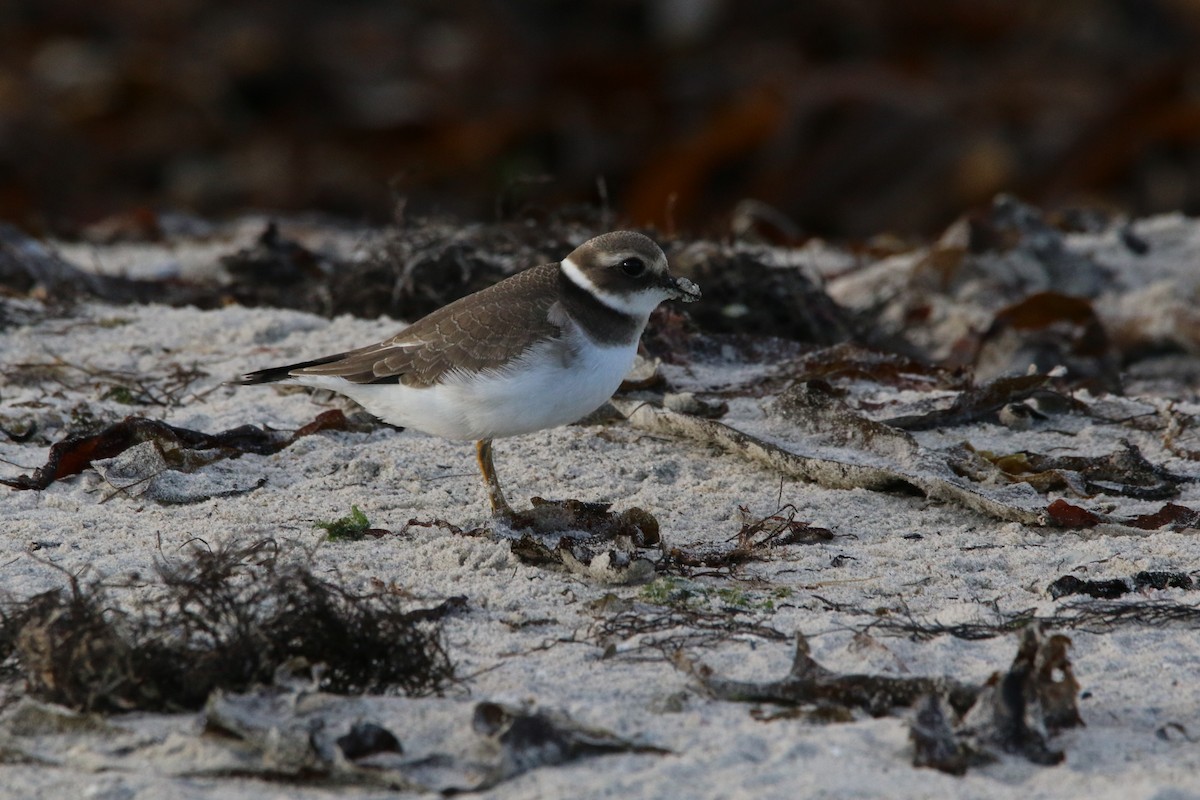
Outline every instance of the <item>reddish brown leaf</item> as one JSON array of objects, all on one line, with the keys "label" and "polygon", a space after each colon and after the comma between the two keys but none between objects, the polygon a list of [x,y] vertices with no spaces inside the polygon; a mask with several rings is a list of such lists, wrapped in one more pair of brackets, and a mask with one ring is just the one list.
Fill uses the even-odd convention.
[{"label": "reddish brown leaf", "polygon": [[333,409],[322,412],[311,422],[296,430],[292,436],[293,440],[327,430],[348,430],[349,422],[342,410]]},{"label": "reddish brown leaf", "polygon": [[265,455],[279,451],[303,436],[325,430],[347,430],[350,424],[340,410],[330,410],[322,413],[312,422],[293,432],[279,431],[248,425],[213,434],[173,426],[158,420],[131,416],[93,435],[70,437],[51,446],[47,462],[30,476],[24,475],[11,479],[0,479],[0,484],[22,490],[42,490],[57,480],[77,474],[88,468],[93,461],[114,457],[143,442],[155,441],[173,448],[184,448],[194,450],[219,450],[227,457],[236,457],[246,453]]},{"label": "reddish brown leaf", "polygon": [[1169,524],[1175,529],[1194,527],[1200,519],[1200,511],[1172,503],[1168,503],[1155,513],[1140,515],[1129,520],[1127,524],[1141,529],[1150,530],[1161,528]]},{"label": "reddish brown leaf", "polygon": [[1048,506],[1047,511],[1051,518],[1062,527],[1073,528],[1081,528],[1092,527],[1101,521],[1100,517],[1088,510],[1068,503],[1061,499],[1057,499]]}]

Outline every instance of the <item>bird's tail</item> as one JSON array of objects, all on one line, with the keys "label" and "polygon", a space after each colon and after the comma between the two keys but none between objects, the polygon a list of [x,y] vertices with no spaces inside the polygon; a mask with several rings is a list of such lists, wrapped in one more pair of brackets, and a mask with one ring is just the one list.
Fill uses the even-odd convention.
[{"label": "bird's tail", "polygon": [[253,385],[280,381],[292,377],[294,371],[330,363],[342,359],[346,354],[342,353],[309,361],[268,368],[244,374],[230,383],[241,385]]}]

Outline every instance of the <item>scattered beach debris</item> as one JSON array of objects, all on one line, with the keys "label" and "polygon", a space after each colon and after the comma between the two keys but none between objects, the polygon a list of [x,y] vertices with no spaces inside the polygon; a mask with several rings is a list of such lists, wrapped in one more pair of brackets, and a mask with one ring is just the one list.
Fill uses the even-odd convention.
[{"label": "scattered beach debris", "polygon": [[586,757],[626,752],[665,755],[671,751],[642,742],[623,738],[603,729],[580,724],[564,714],[551,711],[534,711],[511,705],[484,701],[476,706],[473,717],[473,729],[483,738],[479,749],[481,760],[490,765],[474,789],[485,789],[535,768],[560,764]]},{"label": "scattered beach debris", "polygon": [[944,428],[963,425],[985,419],[993,418],[1003,408],[1043,393],[1052,393],[1047,387],[1050,377],[1041,373],[1014,377],[1000,377],[990,382],[963,390],[948,408],[917,415],[887,419],[882,423],[901,430],[916,431]]},{"label": "scattered beach debris", "polygon": [[732,542],[732,546],[693,547],[671,546],[657,565],[658,572],[692,575],[695,570],[731,570],[748,561],[769,559],[772,549],[792,545],[803,545],[831,541],[835,537],[831,530],[795,519],[799,511],[793,504],[786,504],[773,513],[755,520],[746,506],[740,506],[739,511],[744,521],[738,533],[725,540],[726,544]]},{"label": "scattered beach debris", "polygon": [[162,462],[153,458],[137,459],[129,464],[143,467],[132,474],[122,469],[122,478],[132,483],[141,483],[161,473],[164,465],[175,471],[191,471],[223,458],[235,458],[246,453],[264,455],[278,452],[303,437],[327,430],[351,430],[355,427],[340,409],[321,412],[311,423],[293,431],[274,430],[264,427],[245,425],[215,434],[210,434],[173,426],[159,420],[131,416],[94,434],[69,437],[51,446],[46,465],[35,470],[33,474],[0,480],[0,484],[22,490],[43,490],[57,480],[81,473],[96,461],[115,458],[140,444],[152,443]]},{"label": "scattered beach debris", "polygon": [[[655,565],[646,554],[661,545],[658,522],[648,512],[636,507],[620,512],[609,511],[610,504],[585,502],[573,499],[553,501],[534,496],[529,510],[520,512],[519,529],[526,532],[511,544],[513,554],[524,563],[537,566],[560,565],[573,573],[605,584],[627,584],[644,582],[654,575]],[[557,543],[550,545],[543,539],[548,535],[559,535]]]},{"label": "scattered beach debris", "polygon": [[1065,729],[1083,724],[1075,705],[1079,689],[1067,653],[1071,641],[1063,635],[1049,633],[1039,625],[1029,625],[1023,630],[1017,655],[1008,671],[996,673],[981,685],[946,677],[919,677],[834,673],[812,659],[805,636],[797,634],[795,658],[789,674],[781,680],[759,683],[717,678],[710,668],[680,653],[675,662],[697,678],[704,690],[716,699],[739,702],[826,706],[863,711],[873,716],[889,715],[896,708],[918,708],[913,725],[914,764],[960,774],[995,750],[1021,755],[1034,763],[1046,765],[1060,763],[1064,754],[1049,747],[1048,739]]},{"label": "scattered beach debris", "polygon": [[643,587],[637,599],[623,598],[610,593],[591,603],[590,607],[597,619],[588,636],[603,649],[605,658],[621,657],[660,660],[663,656],[672,657],[682,651],[710,647],[729,640],[748,636],[770,641],[785,641],[790,637],[764,623],[762,618],[775,610],[776,604],[786,599],[786,594],[778,591],[755,592],[733,588],[712,588],[671,576],[662,576]]},{"label": "scattered beach debris", "polygon": [[142,280],[100,274],[80,268],[54,251],[50,246],[27,235],[14,225],[0,222],[0,285],[11,292],[36,293],[59,302],[88,297],[116,304],[159,302],[178,305],[195,304],[206,292],[174,281]]},{"label": "scattered beach debris", "polygon": [[65,587],[24,600],[9,600],[0,607],[0,658],[13,659],[11,671],[24,678],[29,695],[80,710],[187,709],[200,707],[215,689],[238,691],[258,683],[270,683],[280,665],[299,659],[320,669],[319,687],[328,691],[428,693],[442,688],[454,673],[429,609],[404,608],[399,597],[387,592],[355,594],[330,579],[317,576],[302,558],[283,559],[274,540],[265,539],[211,547],[194,546],[182,557],[158,562],[156,579],[143,589],[137,605],[117,602],[113,585],[97,580],[85,585],[73,574]]},{"label": "scattered beach debris", "polygon": [[774,267],[767,263],[769,256],[765,248],[758,254],[748,249],[704,242],[691,245],[671,255],[673,265],[679,273],[705,287],[710,297],[721,298],[721,302],[704,304],[688,311],[701,328],[709,332],[734,332],[776,335],[803,341],[831,344],[852,339],[854,325],[850,316],[816,283],[803,270]]},{"label": "scattered beach debris", "polygon": [[[920,469],[892,460],[855,458],[847,446],[845,461],[827,456],[828,448],[814,447],[823,455],[808,455],[718,421],[680,414],[644,403],[621,400],[613,401],[635,427],[655,433],[686,437],[707,444],[714,444],[742,457],[762,463],[786,476],[815,482],[828,488],[860,488],[877,491],[915,490],[933,499],[955,503],[995,518],[1039,526],[1047,523],[1044,510],[1031,504],[1034,497],[1022,497],[1025,503],[1015,505],[1016,495],[1001,496],[993,490],[968,483],[953,473],[942,458],[921,448],[902,431],[869,420],[846,409],[833,406],[831,398],[830,410],[845,423],[833,422],[829,429],[836,442],[844,447],[850,440],[857,440],[859,450],[871,443],[896,454],[906,452],[920,458]],[[822,425],[814,404],[814,414],[808,418],[812,425]]]},{"label": "scattered beach debris", "polygon": [[[1151,514],[1124,516],[1090,511],[1059,498],[1049,501],[1044,492],[1067,487],[1088,498],[1097,493],[1143,499],[1175,497],[1180,484],[1194,480],[1150,463],[1132,443],[1122,441],[1122,449],[1105,456],[1047,456],[1025,451],[1000,456],[964,443],[944,450],[925,448],[908,431],[872,419],[848,406],[835,389],[821,380],[792,384],[770,404],[767,425],[737,420],[718,421],[680,413],[646,403],[620,399],[612,401],[635,427],[656,433],[687,437],[765,464],[786,476],[812,481],[829,488],[860,488],[878,491],[915,491],[935,500],[954,503],[992,517],[1037,526],[1084,528],[1105,522],[1145,529],[1170,525],[1180,528],[1196,525],[1200,511],[1170,504]],[[1046,376],[1030,376],[1026,379],[999,379],[991,385],[1006,384],[998,395],[986,390],[979,408],[996,409],[1013,397],[1012,386],[1021,385],[1020,393],[1043,386]],[[788,427],[769,424],[772,415]]]},{"label": "scattered beach debris", "polygon": [[975,449],[968,444],[963,445],[994,465],[1008,481],[1028,483],[1040,492],[1067,490],[1081,497],[1089,497],[1100,493],[1152,500],[1178,496],[1180,484],[1192,479],[1174,474],[1147,461],[1138,448],[1126,440],[1122,440],[1122,449],[1104,456],[1052,456],[1026,451],[1004,454]]},{"label": "scattered beach debris", "polygon": [[1007,671],[994,673],[984,684],[971,707],[955,717],[947,713],[954,702],[941,693],[924,697],[909,732],[914,746],[913,764],[962,775],[969,766],[996,759],[997,751],[1018,755],[1035,764],[1049,766],[1061,763],[1066,755],[1050,745],[1050,739],[1065,730],[1084,725],[1076,707],[1080,688],[1067,654],[1071,644],[1069,637],[1050,633],[1040,626],[1029,626],[1023,631],[1017,654]]},{"label": "scattered beach debris", "polygon": [[[582,723],[563,712],[487,701],[471,704],[460,701],[377,698],[372,702],[317,691],[309,682],[285,680],[239,692],[216,690],[210,695],[197,721],[194,715],[179,717],[150,731],[138,731],[97,714],[82,714],[24,697],[0,712],[0,755],[7,761],[33,762],[87,772],[122,773],[142,770],[192,779],[237,776],[306,786],[317,782],[328,787],[372,787],[449,795],[489,789],[526,772],[582,759],[620,753],[664,755],[670,750]],[[422,703],[435,702],[454,723],[432,725]],[[405,730],[404,742],[394,731]]]},{"label": "scattered beach debris", "polygon": [[1090,579],[1082,579],[1072,575],[1064,575],[1053,581],[1046,589],[1053,599],[1080,594],[1099,599],[1115,599],[1126,594],[1173,588],[1191,590],[1196,588],[1196,583],[1190,575],[1182,572],[1154,571],[1141,571],[1128,578]]},{"label": "scattered beach debris", "polygon": [[1128,517],[1092,511],[1059,498],[1050,503],[1046,510],[1050,518],[1058,525],[1065,528],[1091,528],[1103,523],[1143,530],[1167,529],[1176,531],[1195,528],[1200,524],[1200,511],[1172,503],[1168,503],[1155,512]]},{"label": "scattered beach debris", "polygon": [[949,678],[911,677],[859,674],[838,674],[823,668],[810,655],[807,639],[801,634],[795,636],[795,653],[792,667],[787,676],[777,681],[761,682],[738,681],[717,677],[710,668],[683,655],[676,662],[699,680],[701,687],[714,698],[729,701],[754,703],[767,702],[788,705],[817,704],[834,704],[864,711],[873,716],[885,716],[897,707],[912,707],[917,700],[931,693],[946,696],[951,705],[961,714],[974,704],[981,690],[979,686]]}]

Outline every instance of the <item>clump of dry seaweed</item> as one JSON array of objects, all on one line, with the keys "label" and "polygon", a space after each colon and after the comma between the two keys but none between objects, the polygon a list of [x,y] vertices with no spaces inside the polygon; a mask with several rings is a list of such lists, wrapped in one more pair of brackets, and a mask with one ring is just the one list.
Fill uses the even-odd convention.
[{"label": "clump of dry seaweed", "polygon": [[1021,756],[1038,765],[1054,765],[1064,760],[1063,752],[1052,748],[1048,740],[1065,729],[1082,725],[1076,702],[1080,688],[1068,657],[1070,639],[1036,624],[1024,627],[1016,656],[1007,670],[997,672],[981,685],[949,677],[899,676],[836,673],[812,659],[806,638],[798,634],[792,670],[780,680],[751,682],[719,678],[709,667],[680,654],[675,663],[692,674],[709,695],[720,700],[840,709],[848,716],[853,709],[884,717],[898,707],[917,709],[910,733],[914,744],[913,763],[960,775],[973,765],[996,759],[996,749]]},{"label": "clump of dry seaweed", "polygon": [[184,557],[159,562],[145,599],[132,608],[114,603],[114,585],[99,580],[86,584],[70,575],[67,586],[20,601],[0,604],[0,656],[8,677],[24,677],[28,692],[38,698],[86,711],[169,710],[201,708],[213,690],[239,691],[271,682],[280,666],[312,665],[319,689],[342,693],[400,692],[416,695],[437,691],[453,678],[453,668],[443,646],[435,609],[405,609],[397,596],[385,592],[358,594],[314,573],[302,559],[283,559],[273,539],[210,548],[194,547]]}]

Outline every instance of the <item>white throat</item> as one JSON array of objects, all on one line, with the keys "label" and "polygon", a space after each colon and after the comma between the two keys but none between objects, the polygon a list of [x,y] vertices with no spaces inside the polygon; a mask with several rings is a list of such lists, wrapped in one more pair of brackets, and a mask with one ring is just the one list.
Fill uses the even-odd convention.
[{"label": "white throat", "polygon": [[632,295],[620,295],[597,287],[569,257],[563,259],[560,263],[561,270],[573,284],[590,294],[607,307],[620,313],[636,317],[646,317],[665,298],[665,294],[649,291],[639,292]]}]

